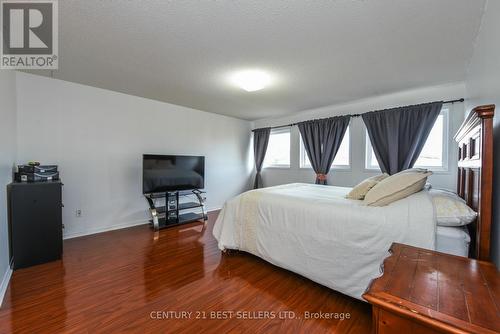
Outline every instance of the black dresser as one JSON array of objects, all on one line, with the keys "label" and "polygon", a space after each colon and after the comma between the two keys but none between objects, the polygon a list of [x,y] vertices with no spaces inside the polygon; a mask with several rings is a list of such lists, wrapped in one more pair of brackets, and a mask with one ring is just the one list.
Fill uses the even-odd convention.
[{"label": "black dresser", "polygon": [[59,180],[52,182],[26,183],[12,183],[7,186],[9,213],[9,225],[10,259],[14,270],[60,259],[62,255],[62,184]]}]

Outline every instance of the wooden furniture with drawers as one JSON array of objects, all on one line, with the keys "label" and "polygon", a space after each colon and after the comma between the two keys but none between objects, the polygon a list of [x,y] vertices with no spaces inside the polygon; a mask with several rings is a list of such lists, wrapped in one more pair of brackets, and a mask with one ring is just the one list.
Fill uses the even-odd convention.
[{"label": "wooden furniture with drawers", "polygon": [[500,274],[492,263],[461,257],[394,243],[390,248],[391,255],[383,262],[383,275],[373,281],[363,296],[372,306],[374,334],[400,333],[408,334],[433,333],[500,333]]}]

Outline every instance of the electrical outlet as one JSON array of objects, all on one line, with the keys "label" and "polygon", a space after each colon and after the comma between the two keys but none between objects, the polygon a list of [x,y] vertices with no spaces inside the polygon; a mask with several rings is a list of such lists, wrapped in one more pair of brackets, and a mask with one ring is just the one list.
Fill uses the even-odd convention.
[{"label": "electrical outlet", "polygon": [[76,212],[76,217],[81,217],[82,215],[82,210],[81,209],[77,209]]}]

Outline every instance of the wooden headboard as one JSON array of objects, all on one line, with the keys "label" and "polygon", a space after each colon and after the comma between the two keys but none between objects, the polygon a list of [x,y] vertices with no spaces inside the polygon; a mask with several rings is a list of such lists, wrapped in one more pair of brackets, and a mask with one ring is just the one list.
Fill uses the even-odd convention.
[{"label": "wooden headboard", "polygon": [[495,105],[485,105],[473,109],[466,118],[454,138],[458,145],[458,173],[457,192],[478,215],[475,223],[468,225],[471,238],[470,256],[476,259],[490,261],[490,237],[492,218],[493,163],[493,120]]}]

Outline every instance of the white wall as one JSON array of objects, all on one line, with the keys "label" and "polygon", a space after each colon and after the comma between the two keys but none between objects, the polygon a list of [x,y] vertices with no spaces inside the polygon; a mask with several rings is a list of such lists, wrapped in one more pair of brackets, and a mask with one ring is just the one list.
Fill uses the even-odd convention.
[{"label": "white wall", "polygon": [[[254,128],[284,125],[309,119],[322,118],[338,115],[363,113],[370,111],[439,100],[451,100],[461,98],[465,95],[465,88],[463,82],[424,88],[407,91],[360,100],[347,104],[328,107],[300,112],[290,117],[254,121]],[[353,186],[368,177],[379,173],[365,169],[365,139],[366,131],[362,119],[358,117],[351,120],[351,166],[350,170],[334,169],[328,175],[329,184],[341,186]],[[265,168],[262,173],[264,185],[268,186],[292,182],[313,182],[315,177],[312,169],[299,169],[299,133],[297,127],[292,127],[291,134],[291,168],[287,169]],[[463,121],[464,107],[462,103],[450,104],[449,123],[449,171],[436,173],[429,179],[433,186],[455,190],[456,186],[457,154],[453,140],[453,136]]]},{"label": "white wall", "polygon": [[500,1],[494,0],[489,0],[486,5],[481,28],[477,38],[473,56],[469,67],[466,81],[467,107],[467,113],[475,106],[486,104],[496,104],[497,108],[494,120],[494,148],[495,152],[494,157],[494,207],[492,237],[492,258],[499,269],[500,267],[500,154],[500,45],[499,41],[500,25]]},{"label": "white wall", "polygon": [[8,236],[7,213],[6,185],[12,181],[12,168],[15,162],[16,156],[16,94],[15,73],[10,71],[0,70],[0,306],[10,277]]},{"label": "white wall", "polygon": [[[148,220],[147,203],[142,195],[142,153],[200,155],[206,156],[206,174],[207,208],[212,209],[220,208],[225,201],[247,189],[252,166],[249,160],[250,138],[250,122],[92,87],[18,72],[17,76],[18,134],[18,163],[34,160],[47,164],[59,164],[64,185],[63,200],[65,206],[63,210],[64,234],[67,237],[98,232],[105,230],[144,223]],[[82,209],[82,217],[76,217],[76,209]]]}]

